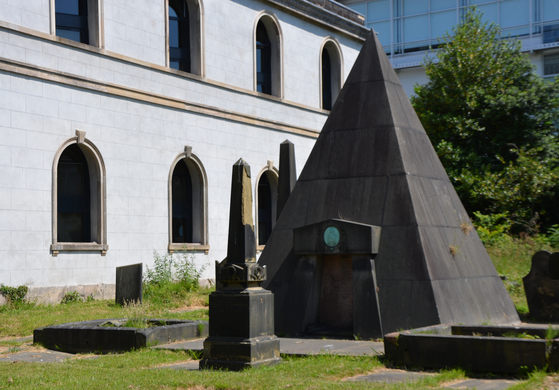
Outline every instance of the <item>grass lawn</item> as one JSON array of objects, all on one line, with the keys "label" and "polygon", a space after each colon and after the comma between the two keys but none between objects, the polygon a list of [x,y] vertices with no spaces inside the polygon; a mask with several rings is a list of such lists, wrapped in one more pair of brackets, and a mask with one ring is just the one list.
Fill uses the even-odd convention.
[{"label": "grass lawn", "polygon": [[[343,357],[328,355],[309,357],[284,357],[280,365],[239,372],[178,370],[167,367],[175,363],[186,362],[195,358],[187,353],[148,349],[142,349],[126,353],[101,355],[77,355],[77,358],[57,363],[14,363],[0,362],[0,388],[29,389],[45,388],[82,389],[272,389],[280,388],[307,389],[365,389],[433,389],[466,376],[462,370],[441,371],[412,384],[399,383],[391,385],[343,381],[343,379],[385,368],[385,364],[378,357]],[[191,319],[208,319],[208,289],[164,300],[148,300],[142,305],[120,307],[109,301],[98,301],[53,305],[37,305],[25,304],[18,307],[0,306],[0,355],[21,351],[34,351],[42,348],[17,338],[31,335],[34,328],[52,324],[106,318],[137,318],[141,317]],[[505,284],[520,313],[527,316],[527,308],[521,278],[529,272],[531,255],[541,248],[535,243],[527,241],[516,241],[508,244],[489,248],[489,252],[499,273],[507,276]],[[555,388],[559,382],[559,375],[536,371],[521,378],[522,382],[510,389],[532,389]]]}]

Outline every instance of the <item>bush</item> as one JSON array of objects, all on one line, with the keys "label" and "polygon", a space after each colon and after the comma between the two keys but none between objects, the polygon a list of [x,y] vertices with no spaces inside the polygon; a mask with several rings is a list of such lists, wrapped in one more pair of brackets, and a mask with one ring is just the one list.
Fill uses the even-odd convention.
[{"label": "bush", "polygon": [[6,286],[2,284],[0,287],[0,295],[4,296],[9,304],[14,305],[20,305],[26,302],[25,298],[28,292],[28,287],[23,285],[16,287],[12,287]]},{"label": "bush", "polygon": [[154,251],[154,263],[153,270],[146,266],[146,271],[143,283],[144,295],[146,298],[159,303],[170,303],[173,297],[183,297],[189,292],[196,291],[199,287],[199,280],[206,266],[200,267],[195,265],[192,255],[185,254],[177,255],[167,254],[161,255]]},{"label": "bush", "polygon": [[61,301],[61,304],[68,304],[73,303],[82,302],[83,300],[82,296],[76,291],[71,291],[66,293],[63,297]]},{"label": "bush", "polygon": [[549,244],[554,248],[559,249],[559,225],[552,225],[548,230],[547,235],[549,242]]},{"label": "bush", "polygon": [[480,238],[485,245],[494,245],[499,243],[510,242],[511,238],[508,234],[511,227],[511,223],[508,217],[507,213],[502,213],[486,215],[479,212],[474,212],[474,218],[473,222]]}]

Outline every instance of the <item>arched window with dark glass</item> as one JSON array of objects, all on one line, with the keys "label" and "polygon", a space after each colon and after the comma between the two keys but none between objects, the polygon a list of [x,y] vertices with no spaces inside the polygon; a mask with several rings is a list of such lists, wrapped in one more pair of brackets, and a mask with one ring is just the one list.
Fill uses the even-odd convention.
[{"label": "arched window with dark glass", "polygon": [[330,56],[327,50],[323,50],[322,53],[322,108],[326,110],[331,110],[332,106],[332,88],[331,77],[332,77],[331,70],[332,72],[331,65]]},{"label": "arched window with dark glass", "polygon": [[270,235],[276,220],[277,194],[277,187],[278,177],[276,172],[270,169],[268,169],[260,175],[257,186],[257,221],[258,243],[259,247],[265,245]]},{"label": "arched window with dark glass", "polygon": [[187,2],[183,0],[169,0],[169,6],[168,10],[169,16],[168,24],[169,34],[169,67],[187,72],[191,72],[190,27],[190,21],[189,8]]},{"label": "arched window with dark glass", "polygon": [[191,175],[184,159],[181,159],[176,165],[172,177],[172,243],[189,243],[193,242],[193,201],[192,196],[193,192]]},{"label": "arched window with dark glass", "polygon": [[208,251],[207,228],[207,183],[205,171],[200,160],[190,152],[190,147],[186,147],[188,151],[179,155],[172,164],[169,176],[169,251],[198,250]]},{"label": "arched window with dark glass", "polygon": [[57,174],[57,238],[59,242],[92,242],[91,229],[91,204],[90,175],[87,161],[83,153],[77,144],[72,144],[63,151],[58,161]]},{"label": "arched window with dark glass", "polygon": [[89,38],[88,19],[88,0],[55,0],[55,9],[56,35],[65,38],[75,41],[88,44],[90,40]]},{"label": "arched window with dark glass", "polygon": [[257,25],[256,36],[256,73],[257,91],[268,94],[272,94],[272,51],[271,42],[264,24],[261,20]]},{"label": "arched window with dark glass", "polygon": [[282,36],[279,23],[276,17],[273,15],[265,13],[258,20],[255,25],[254,36],[254,86],[255,90],[262,93],[279,97],[283,97],[282,76]]},{"label": "arched window with dark glass", "polygon": [[342,72],[342,67],[341,52],[337,43],[333,39],[328,39],[322,48],[320,60],[321,82],[321,105],[324,110],[331,110],[334,103],[341,88]]}]

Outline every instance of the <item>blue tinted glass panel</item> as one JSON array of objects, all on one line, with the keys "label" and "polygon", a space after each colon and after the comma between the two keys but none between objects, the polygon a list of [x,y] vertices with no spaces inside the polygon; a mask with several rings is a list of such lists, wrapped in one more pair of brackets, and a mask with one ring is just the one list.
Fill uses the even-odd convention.
[{"label": "blue tinted glass panel", "polygon": [[348,7],[365,16],[367,15],[367,3],[362,3],[358,4],[349,4]]},{"label": "blue tinted glass panel", "polygon": [[548,21],[552,20],[559,19],[559,1],[557,0],[541,0],[543,1],[542,12],[542,18],[544,21]]},{"label": "blue tinted glass panel", "polygon": [[443,37],[447,33],[452,33],[452,29],[456,23],[456,10],[451,11],[435,13],[431,15],[431,39],[439,39]]},{"label": "blue tinted glass panel", "polygon": [[378,36],[380,43],[384,46],[389,46],[390,44],[390,22],[388,21],[386,22],[378,22],[373,24],[373,27]]},{"label": "blue tinted glass panel", "polygon": [[56,35],[60,37],[69,39],[77,42],[81,42],[81,35],[80,31],[61,29],[56,29]]},{"label": "blue tinted glass panel", "polygon": [[428,0],[404,0],[404,15],[410,15],[424,13],[428,12],[428,4],[429,4]]},{"label": "blue tinted glass panel", "polygon": [[171,19],[169,21],[169,46],[171,47],[178,48],[179,46],[179,25],[178,20],[174,19],[175,20]]},{"label": "blue tinted glass panel", "polygon": [[179,70],[179,61],[171,60],[169,65],[170,67],[171,68]]},{"label": "blue tinted glass panel", "polygon": [[469,2],[471,5],[478,4],[482,4],[490,2],[495,2],[495,0],[469,0]]},{"label": "blue tinted glass panel", "polygon": [[506,28],[508,27],[528,25],[530,12],[529,6],[529,2],[525,0],[502,0],[500,7],[501,7],[500,11],[501,27]]},{"label": "blue tinted glass panel", "polygon": [[61,13],[75,15],[79,15],[79,1],[77,0],[56,0],[55,3],[55,7],[56,13]]},{"label": "blue tinted glass panel", "polygon": [[431,0],[431,9],[432,11],[443,10],[452,8],[456,8],[456,0]]},{"label": "blue tinted glass panel", "polygon": [[495,4],[491,4],[479,6],[478,9],[483,15],[482,17],[482,21],[491,23],[495,23],[498,24],[498,6],[495,2]]},{"label": "blue tinted glass panel", "polygon": [[372,1],[369,1],[367,7],[367,12],[366,16],[368,21],[382,20],[390,18],[390,4],[388,0],[376,0]]},{"label": "blue tinted glass panel", "polygon": [[[410,17],[404,19],[404,35],[406,43],[428,40],[429,39],[428,20],[428,15],[422,15],[424,16]],[[418,45],[425,45],[426,43],[417,42]]]}]

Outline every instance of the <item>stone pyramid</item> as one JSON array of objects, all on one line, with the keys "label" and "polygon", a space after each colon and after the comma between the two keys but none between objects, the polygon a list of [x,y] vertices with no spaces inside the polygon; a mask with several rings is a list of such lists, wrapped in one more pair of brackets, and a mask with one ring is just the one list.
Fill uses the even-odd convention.
[{"label": "stone pyramid", "polygon": [[308,310],[308,281],[298,275],[302,269],[293,249],[293,229],[331,219],[338,219],[378,226],[382,228],[378,252],[374,263],[383,333],[441,323],[511,323],[519,321],[516,310],[447,175],[397,76],[376,37],[372,31],[363,47],[322,131],[259,259],[259,263],[267,267],[268,280],[265,286],[275,294],[276,334],[303,334],[302,319]]}]

